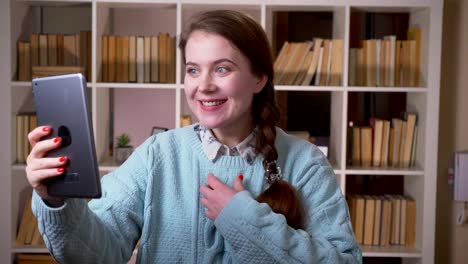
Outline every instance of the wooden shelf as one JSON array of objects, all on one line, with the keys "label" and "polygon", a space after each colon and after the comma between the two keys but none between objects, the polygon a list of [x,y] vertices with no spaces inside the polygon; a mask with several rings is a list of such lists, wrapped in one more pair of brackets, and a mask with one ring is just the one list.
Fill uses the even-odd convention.
[{"label": "wooden shelf", "polygon": [[363,257],[387,257],[410,258],[418,258],[422,257],[422,254],[420,249],[414,248],[410,248],[402,246],[389,246],[385,247],[371,246],[362,246],[361,244],[361,246]]}]

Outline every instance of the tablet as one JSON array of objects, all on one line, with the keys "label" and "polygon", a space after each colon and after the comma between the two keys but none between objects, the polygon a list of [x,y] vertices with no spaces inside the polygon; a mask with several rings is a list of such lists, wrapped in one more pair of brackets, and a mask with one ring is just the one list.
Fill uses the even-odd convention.
[{"label": "tablet", "polygon": [[81,74],[69,74],[57,76],[32,79],[32,89],[35,107],[39,126],[48,126],[52,128],[52,132],[47,138],[62,137],[62,144],[60,148],[51,151],[47,153],[47,157],[55,157],[68,156],[68,161],[64,173],[59,176],[48,179],[46,183],[49,195],[59,197],[97,198],[101,197],[101,190],[99,170],[96,155],[92,124],[90,116],[88,98],[85,77]]}]

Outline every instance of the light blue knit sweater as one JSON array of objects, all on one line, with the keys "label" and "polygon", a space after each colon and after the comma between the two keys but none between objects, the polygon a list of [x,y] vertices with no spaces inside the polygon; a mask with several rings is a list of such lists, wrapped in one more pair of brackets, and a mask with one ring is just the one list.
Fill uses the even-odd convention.
[{"label": "light blue knit sweater", "polygon": [[[49,208],[37,194],[33,194],[33,210],[38,219],[39,228],[50,251],[60,263],[125,263],[130,257],[137,241],[141,236],[141,245],[138,251],[138,263],[361,263],[361,253],[353,235],[346,202],[338,186],[332,169],[326,159],[314,145],[290,136],[278,128],[276,144],[279,152],[278,162],[283,172],[283,178],[292,184],[301,194],[307,209],[308,221],[306,230],[295,230],[287,225],[284,216],[272,212],[268,205],[256,202],[254,198],[265,189],[261,154],[251,166],[241,157],[221,156],[211,163],[204,153],[199,139],[191,126],[153,136],[144,142],[123,165],[108,175],[104,176],[102,181],[103,197],[88,203],[81,199],[69,199],[61,208]],[[247,190],[236,194],[214,222],[206,218],[200,199],[199,187],[206,183],[207,173],[212,173],[225,183],[232,186],[234,179],[240,174],[244,175],[243,183]]]}]

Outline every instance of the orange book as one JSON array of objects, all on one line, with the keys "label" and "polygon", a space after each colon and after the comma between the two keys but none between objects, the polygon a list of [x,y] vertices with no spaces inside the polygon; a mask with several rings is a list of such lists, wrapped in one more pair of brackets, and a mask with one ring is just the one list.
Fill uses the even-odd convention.
[{"label": "orange book", "polygon": [[31,47],[31,66],[38,66],[39,64],[39,35],[35,33],[32,33],[31,35],[31,39],[30,43]]},{"label": "orange book", "polygon": [[372,163],[372,128],[370,127],[361,127],[361,140],[360,138],[361,144],[361,166],[366,167],[370,167]]},{"label": "orange book", "polygon": [[109,35],[108,38],[108,79],[105,81],[111,82],[115,82],[116,80],[117,56],[117,36],[111,35]]},{"label": "orange book", "polygon": [[57,34],[57,65],[62,66],[64,65],[64,35],[62,34]]},{"label": "orange book", "polygon": [[328,85],[333,86],[337,86],[341,85],[342,80],[343,64],[343,39],[333,39],[332,42],[333,43],[332,48],[332,52],[331,63],[329,83]]},{"label": "orange book", "polygon": [[375,212],[375,201],[373,197],[369,196],[365,196],[365,210],[364,231],[364,239],[363,244],[366,245],[372,245],[373,239],[374,222]]},{"label": "orange book", "polygon": [[160,83],[167,83],[168,81],[167,77],[168,59],[168,46],[167,48],[168,43],[168,39],[169,35],[166,33],[161,33],[159,36],[159,79]]},{"label": "orange book", "polygon": [[102,35],[101,38],[101,45],[102,49],[101,56],[102,61],[101,72],[101,81],[104,82],[108,82],[109,78],[108,74],[109,60],[108,54],[109,46],[108,47],[109,43],[108,41],[109,37],[106,35]]}]

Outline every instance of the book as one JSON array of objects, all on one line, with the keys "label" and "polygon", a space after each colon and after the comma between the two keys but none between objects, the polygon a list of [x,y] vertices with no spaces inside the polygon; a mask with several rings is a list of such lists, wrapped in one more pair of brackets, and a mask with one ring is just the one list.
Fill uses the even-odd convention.
[{"label": "book", "polygon": [[352,136],[353,136],[352,143],[352,165],[355,166],[360,166],[361,164],[361,134],[360,127],[355,126],[351,129],[353,129]]},{"label": "book", "polygon": [[348,85],[351,86],[357,86],[357,57],[358,49],[356,48],[350,48],[349,51],[349,61]]},{"label": "book", "polygon": [[101,58],[102,62],[101,65],[101,81],[104,82],[108,82],[109,80],[109,45],[109,37],[108,35],[104,35],[102,36],[101,37],[101,43],[102,47],[101,52]]},{"label": "book", "polygon": [[343,66],[343,39],[333,39],[332,42],[333,42],[332,49],[330,72],[330,77],[328,85],[333,86],[337,86],[341,85]]},{"label": "book", "polygon": [[381,155],[381,161],[380,166],[383,167],[387,167],[388,165],[389,150],[390,134],[390,121],[386,120],[383,120],[382,140]]},{"label": "book", "polygon": [[309,51],[306,55],[303,62],[302,63],[301,67],[300,67],[297,75],[292,84],[293,85],[301,85],[305,78],[307,74],[307,71],[309,67],[312,62],[313,56],[313,51]]},{"label": "book", "polygon": [[142,36],[138,36],[137,39],[136,50],[137,50],[136,54],[137,80],[138,83],[143,83],[145,79],[144,73],[145,69],[144,52],[145,48],[144,47],[144,37]]},{"label": "book", "polygon": [[374,224],[373,233],[372,245],[376,246],[380,245],[381,234],[381,230],[382,210],[382,201],[380,197],[374,196],[376,197],[373,197],[375,203]]},{"label": "book", "polygon": [[31,36],[30,47],[31,45],[31,66],[35,66],[39,65],[39,35],[35,33],[32,33]]},{"label": "book", "polygon": [[274,84],[277,85],[279,84],[282,77],[285,73],[285,69],[287,62],[287,58],[289,58],[289,55],[291,48],[290,42],[285,41],[274,63],[275,76],[274,77]]},{"label": "book", "polygon": [[47,35],[45,34],[40,34],[39,37],[39,65],[43,66],[47,66],[48,64],[48,46]]},{"label": "book", "polygon": [[25,42],[19,41],[17,45],[18,51],[18,80],[21,81],[27,81],[31,80],[31,55],[30,44],[29,42]]},{"label": "book", "polygon": [[414,66],[413,73],[414,74],[413,81],[412,86],[413,86],[417,87],[421,85],[420,73],[421,69],[420,64],[421,42],[421,29],[418,27],[412,27],[408,29],[407,35],[407,39],[409,40],[413,40],[414,42],[414,46],[411,53],[412,55],[412,61],[410,64],[413,68]]},{"label": "book", "polygon": [[310,85],[315,74],[317,70],[321,53],[321,48],[323,40],[324,39],[318,38],[314,38],[313,43],[313,55],[312,60],[308,68],[306,76],[303,80],[302,85],[306,86]]},{"label": "book", "polygon": [[355,229],[355,236],[357,243],[361,244],[363,243],[364,235],[364,228],[365,208],[365,200],[363,196],[355,196],[356,202],[355,201],[356,204],[355,209],[356,207],[355,220],[356,224]]},{"label": "book", "polygon": [[109,35],[108,38],[108,73],[108,77],[107,82],[115,82],[116,80],[117,66],[117,37],[113,35]]},{"label": "book", "polygon": [[364,233],[364,237],[363,244],[366,245],[372,245],[373,239],[374,224],[375,210],[375,201],[373,197],[371,196],[366,195],[365,197],[364,195],[365,201],[365,206]]},{"label": "book", "polygon": [[58,64],[57,61],[57,35],[55,34],[48,34],[47,37],[47,49],[48,61],[47,65],[50,66],[55,66]]},{"label": "book", "polygon": [[134,35],[130,35],[129,38],[129,82],[137,82],[137,37]]},{"label": "book", "polygon": [[[145,36],[143,37],[144,43],[143,47],[144,45],[143,59],[144,69],[143,80],[145,83],[149,83],[151,79],[150,74],[151,76],[151,37],[149,36]],[[168,62],[168,69],[167,71],[169,74],[170,70],[170,66],[169,68],[170,63]],[[170,61],[169,57],[168,61]],[[169,44],[168,47],[170,46]],[[169,82],[169,77],[168,80]]]},{"label": "book", "polygon": [[64,65],[64,35],[62,34],[57,34],[57,65],[62,66]]},{"label": "book", "polygon": [[320,80],[318,85],[322,86],[326,86],[328,84],[329,68],[330,60],[331,56],[332,44],[331,40],[327,39],[323,39],[323,50],[321,66],[320,73],[319,81]]},{"label": "book", "polygon": [[404,141],[402,141],[403,153],[403,163],[400,165],[403,167],[409,167],[410,165],[412,149],[414,133],[415,132],[416,120],[416,114],[407,113],[406,116],[406,128],[405,132]]},{"label": "book", "polygon": [[322,70],[323,58],[324,51],[324,47],[321,47],[319,51],[319,54],[317,67],[315,76],[314,83],[315,86],[319,86],[321,81],[321,78],[323,78]]},{"label": "book", "polygon": [[399,196],[400,204],[400,228],[399,241],[399,245],[405,245],[406,243],[406,238],[407,218],[407,198],[403,197],[404,196]]},{"label": "book", "polygon": [[361,139],[360,137],[361,145],[361,166],[366,167],[370,167],[372,164],[372,128],[370,127],[362,127],[360,128],[361,134]]},{"label": "book", "polygon": [[33,218],[34,219],[35,219],[31,208],[31,200],[32,196],[29,196],[26,201],[24,205],[22,216],[19,228],[17,233],[16,240],[16,245],[21,246],[30,243],[35,227]]},{"label": "book", "polygon": [[373,146],[372,165],[375,167],[379,167],[381,164],[381,157],[382,145],[383,139],[382,141],[383,135],[383,120],[379,119],[376,119],[375,122],[374,126],[373,141]]},{"label": "book", "polygon": [[167,75],[168,67],[168,41],[169,35],[166,33],[161,33],[159,36],[159,82],[162,83],[168,83]]},{"label": "book", "polygon": [[67,66],[77,66],[77,50],[75,38],[77,36],[73,35],[64,35],[63,49],[64,55],[63,54],[64,60],[64,65]]},{"label": "book", "polygon": [[158,49],[159,43],[158,36],[152,36],[151,39],[151,82],[159,82],[159,47]]},{"label": "book", "polygon": [[382,207],[381,226],[380,230],[381,228],[380,246],[386,246],[390,244],[391,227],[392,219],[392,201],[386,197],[384,196],[380,199],[382,199]]},{"label": "book", "polygon": [[406,210],[407,223],[406,232],[406,241],[405,246],[410,247],[415,247],[416,243],[416,203],[414,199],[407,197]]}]

